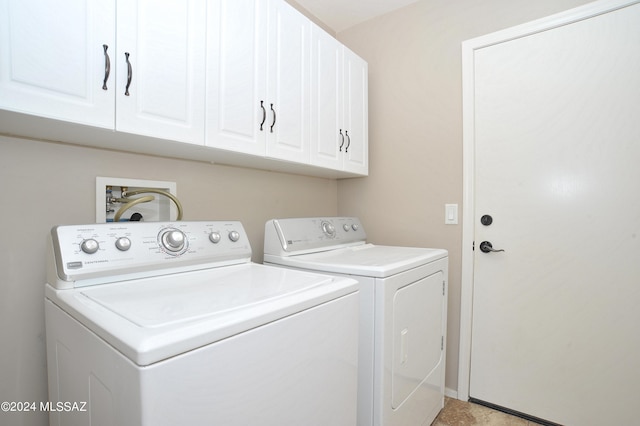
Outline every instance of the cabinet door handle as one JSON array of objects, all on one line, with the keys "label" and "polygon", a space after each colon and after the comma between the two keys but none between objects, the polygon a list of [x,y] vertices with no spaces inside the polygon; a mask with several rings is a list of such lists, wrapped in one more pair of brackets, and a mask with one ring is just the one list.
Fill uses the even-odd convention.
[{"label": "cabinet door handle", "polygon": [[263,104],[263,103],[262,99],[260,102],[260,106],[263,112],[262,122],[260,124],[260,131],[263,131],[263,126],[266,120],[266,110]]},{"label": "cabinet door handle", "polygon": [[275,126],[276,122],[276,113],[273,107],[273,103],[271,103],[271,110],[273,113],[273,121],[270,127],[270,132],[273,133],[273,127]]},{"label": "cabinet door handle", "polygon": [[129,96],[129,88],[131,84],[132,78],[132,66],[129,60],[130,53],[126,52],[125,51],[125,56],[127,64],[127,82],[125,90],[125,96]]},{"label": "cabinet door handle", "polygon": [[104,90],[108,90],[107,86],[106,84],[109,78],[110,74],[110,58],[107,52],[108,48],[108,45],[104,44],[103,45],[105,60],[105,72],[102,89]]},{"label": "cabinet door handle", "polygon": [[349,131],[345,130],[345,134],[347,138],[347,144],[345,148],[345,153],[347,153],[350,145],[350,135],[349,137],[348,132]]},{"label": "cabinet door handle", "polygon": [[339,129],[339,133],[341,137],[341,142],[339,148],[339,152],[342,152],[343,144],[344,146],[344,140],[345,142],[344,136],[341,129]]}]

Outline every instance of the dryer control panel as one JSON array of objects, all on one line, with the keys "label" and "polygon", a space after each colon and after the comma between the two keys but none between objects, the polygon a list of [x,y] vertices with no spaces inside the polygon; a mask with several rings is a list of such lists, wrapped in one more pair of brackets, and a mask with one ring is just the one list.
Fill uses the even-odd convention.
[{"label": "dryer control panel", "polygon": [[99,284],[116,281],[129,277],[143,277],[226,265],[249,262],[251,257],[251,247],[243,227],[239,221],[196,221],[192,222],[124,222],[53,227],[51,234],[50,266],[48,276],[49,284],[57,288],[67,288]]},{"label": "dryer control panel", "polygon": [[274,219],[267,222],[265,226],[265,254],[285,255],[300,254],[326,250],[341,247],[365,244],[366,240],[366,234],[359,219],[355,217],[314,217],[312,218],[298,218]]}]

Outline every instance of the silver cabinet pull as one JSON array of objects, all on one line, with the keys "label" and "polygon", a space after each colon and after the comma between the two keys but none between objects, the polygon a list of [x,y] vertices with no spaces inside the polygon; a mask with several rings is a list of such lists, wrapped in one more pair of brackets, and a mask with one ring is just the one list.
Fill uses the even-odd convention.
[{"label": "silver cabinet pull", "polygon": [[110,58],[107,52],[108,48],[108,45],[104,44],[103,45],[105,60],[105,72],[102,89],[104,90],[108,90],[107,86],[107,82],[109,78],[110,74]]},{"label": "silver cabinet pull", "polygon": [[347,153],[350,145],[350,135],[349,137],[348,132],[349,131],[345,130],[345,134],[347,138],[347,144],[345,148],[345,153]]},{"label": "silver cabinet pull", "polygon": [[342,152],[342,149],[345,141],[344,136],[342,132],[342,129],[339,129],[339,133],[341,138],[341,142],[339,148],[339,152]]},{"label": "silver cabinet pull", "polygon": [[273,133],[273,127],[275,126],[276,122],[276,113],[273,107],[273,103],[271,103],[270,106],[271,106],[271,110],[273,113],[273,121],[270,127],[270,132]]},{"label": "silver cabinet pull", "polygon": [[262,120],[260,124],[260,131],[263,131],[263,126],[266,120],[266,110],[263,103],[264,103],[262,99],[260,102],[260,106],[262,110],[263,114]]},{"label": "silver cabinet pull", "polygon": [[129,59],[130,54],[127,52],[125,52],[125,56],[127,64],[127,82],[125,90],[125,96],[129,96],[129,88],[131,84],[132,78],[132,67],[130,62]]}]

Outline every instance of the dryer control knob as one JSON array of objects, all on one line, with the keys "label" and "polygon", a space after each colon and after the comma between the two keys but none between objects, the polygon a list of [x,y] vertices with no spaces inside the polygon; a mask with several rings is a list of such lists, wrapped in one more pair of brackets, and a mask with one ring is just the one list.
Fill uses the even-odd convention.
[{"label": "dryer control knob", "polygon": [[352,226],[351,226],[354,231],[357,231],[359,228],[358,224],[352,224]]},{"label": "dryer control knob", "polygon": [[349,232],[351,228],[350,227],[348,224],[344,224],[343,227],[343,228],[345,232]]},{"label": "dryer control knob", "polygon": [[89,254],[93,254],[97,252],[99,248],[99,243],[94,239],[84,239],[80,245],[81,250],[85,253]]},{"label": "dryer control knob", "polygon": [[186,238],[183,232],[178,230],[173,229],[166,232],[162,235],[162,245],[168,250],[172,252],[178,252],[184,248]]},{"label": "dryer control knob", "polygon": [[230,231],[228,237],[229,235],[229,239],[233,242],[237,242],[240,238],[240,235],[237,231],[233,230],[235,231]]},{"label": "dryer control knob", "polygon": [[220,233],[216,231],[209,233],[209,238],[212,243],[216,244],[220,241],[221,237]]},{"label": "dryer control knob", "polygon": [[115,245],[118,250],[123,251],[128,251],[131,246],[131,241],[129,238],[125,237],[121,237],[116,240]]}]

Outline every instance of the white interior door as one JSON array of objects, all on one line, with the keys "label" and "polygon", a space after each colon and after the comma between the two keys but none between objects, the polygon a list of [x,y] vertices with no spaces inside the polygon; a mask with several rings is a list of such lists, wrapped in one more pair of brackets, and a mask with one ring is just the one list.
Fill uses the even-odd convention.
[{"label": "white interior door", "polygon": [[[640,379],[640,108],[640,3],[474,50],[475,182],[472,329],[469,393],[470,397],[554,422],[569,425],[637,424],[637,389]],[[505,251],[485,253],[478,248],[484,240]],[[480,224],[482,215],[491,215],[492,225]]]}]

